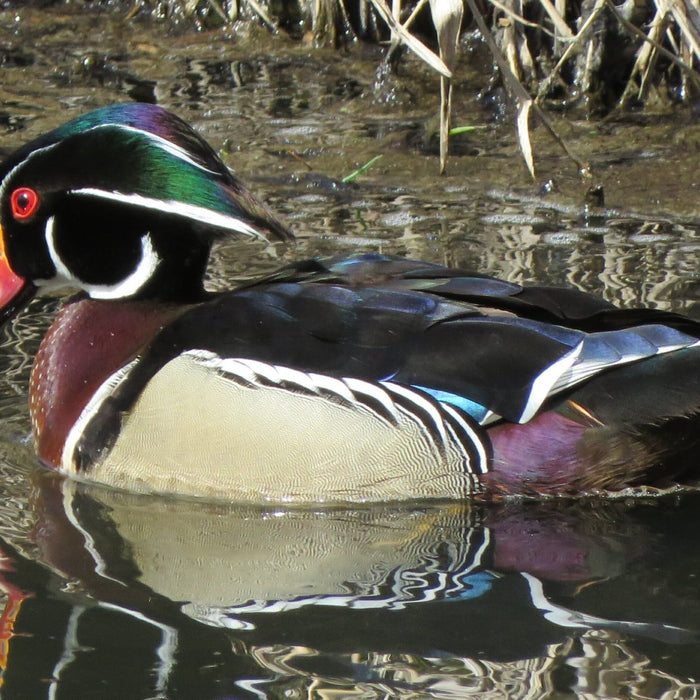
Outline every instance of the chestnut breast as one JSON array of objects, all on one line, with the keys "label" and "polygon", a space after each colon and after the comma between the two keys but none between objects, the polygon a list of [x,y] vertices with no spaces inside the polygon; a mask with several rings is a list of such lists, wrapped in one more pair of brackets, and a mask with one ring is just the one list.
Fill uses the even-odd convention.
[{"label": "chestnut breast", "polygon": [[60,463],[62,448],[69,431],[94,393],[105,379],[139,354],[161,328],[186,309],[180,305],[155,304],[151,302],[115,302],[79,298],[70,302],[60,311],[41,344],[31,371],[29,400],[32,426],[39,456],[49,467],[57,467]]}]

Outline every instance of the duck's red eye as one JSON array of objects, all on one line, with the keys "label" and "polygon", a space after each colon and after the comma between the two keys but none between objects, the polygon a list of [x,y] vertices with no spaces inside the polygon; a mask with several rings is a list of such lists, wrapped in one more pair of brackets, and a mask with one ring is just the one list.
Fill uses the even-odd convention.
[{"label": "duck's red eye", "polygon": [[37,192],[33,189],[26,187],[20,187],[13,191],[11,195],[11,211],[15,219],[21,221],[29,219],[33,215],[37,209],[39,204],[39,198]]}]

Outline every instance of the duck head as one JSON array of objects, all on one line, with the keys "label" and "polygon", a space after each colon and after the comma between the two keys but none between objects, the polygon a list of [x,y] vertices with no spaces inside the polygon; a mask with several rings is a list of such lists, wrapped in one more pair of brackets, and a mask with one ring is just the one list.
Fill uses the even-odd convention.
[{"label": "duck head", "polygon": [[196,301],[203,294],[202,280],[213,241],[229,234],[272,240],[292,240],[292,235],[262,203],[258,202],[230,172],[207,143],[182,120],[158,106],[143,104],[122,104],[99,109],[79,117],[17,150],[0,168],[0,312],[4,319],[20,308],[40,288],[74,287],[97,299],[152,298],[169,301]]}]

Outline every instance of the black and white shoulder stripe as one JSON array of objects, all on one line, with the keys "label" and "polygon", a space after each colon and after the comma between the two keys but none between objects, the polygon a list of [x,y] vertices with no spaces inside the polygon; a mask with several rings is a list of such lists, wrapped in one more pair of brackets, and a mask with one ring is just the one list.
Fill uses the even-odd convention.
[{"label": "black and white shoulder stripe", "polygon": [[352,377],[336,377],[243,358],[222,358],[210,351],[192,350],[184,354],[237,382],[253,387],[273,386],[290,391],[317,396],[360,410],[370,411],[377,419],[396,427],[401,414],[409,417],[421,427],[437,457],[444,458],[449,444],[462,452],[466,472],[476,475],[487,473],[490,456],[490,444],[483,430],[472,417],[455,407],[435,399],[424,391],[390,381],[373,382]]},{"label": "black and white shoulder stripe", "polygon": [[[335,377],[245,358],[223,358],[211,351],[197,349],[184,352],[179,357],[195,363],[237,385],[254,389],[272,388],[323,400],[365,413],[389,427],[399,428],[400,423],[408,421],[417,426],[431,452],[435,462],[443,462],[456,453],[471,484],[472,493],[481,490],[479,476],[487,472],[490,459],[490,444],[484,430],[475,420],[459,409],[435,399],[423,391],[390,381],[373,382],[353,377]],[[91,428],[97,426],[102,429],[108,415],[124,408],[113,399],[128,382],[139,363],[138,358],[115,373],[104,382],[84,409],[68,437],[63,453],[63,468],[70,472],[80,471],[80,463],[91,460],[81,459],[80,455],[101,450],[101,446],[89,447]],[[101,432],[100,443],[106,445],[114,438]],[[111,429],[119,429],[116,421]]]}]

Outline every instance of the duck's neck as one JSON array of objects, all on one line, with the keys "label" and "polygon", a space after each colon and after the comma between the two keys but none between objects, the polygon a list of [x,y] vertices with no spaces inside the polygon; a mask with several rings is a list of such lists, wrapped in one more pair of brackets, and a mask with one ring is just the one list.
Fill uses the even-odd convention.
[{"label": "duck's neck", "polygon": [[34,436],[39,456],[50,467],[60,466],[62,448],[69,431],[94,393],[104,380],[140,353],[159,330],[187,307],[179,305],[157,304],[150,302],[125,302],[99,301],[81,298],[70,302],[61,310],[41,343],[31,371],[29,400]]}]

